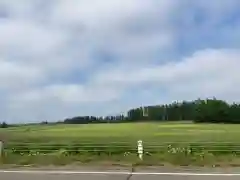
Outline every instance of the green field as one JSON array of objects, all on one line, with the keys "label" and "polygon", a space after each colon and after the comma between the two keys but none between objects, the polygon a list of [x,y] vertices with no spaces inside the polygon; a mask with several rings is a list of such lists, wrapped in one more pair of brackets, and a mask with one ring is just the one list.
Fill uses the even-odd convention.
[{"label": "green field", "polygon": [[213,165],[218,163],[226,165],[240,165],[240,125],[208,124],[176,123],[127,123],[123,124],[100,124],[78,125],[43,125],[14,127],[5,129],[0,129],[0,136],[5,142],[5,154],[2,162],[5,164],[18,164],[22,165],[35,164],[42,164],[40,165],[53,164],[60,165],[78,162],[85,163],[101,161],[105,161],[123,164],[125,162],[132,164],[138,164],[137,151],[136,146],[139,139],[143,140],[144,144],[144,161],[139,163],[151,165],[158,165],[165,162],[180,165],[187,165],[191,164],[200,165]]},{"label": "green field", "polygon": [[160,143],[167,142],[236,142],[236,143],[240,142],[240,125],[209,124],[175,123],[127,123],[125,124],[104,124],[70,125],[48,125],[28,126],[24,126],[4,129],[0,129],[0,136],[8,142],[78,142],[89,142],[93,143],[98,142],[127,142],[131,143],[141,139],[146,142]]}]

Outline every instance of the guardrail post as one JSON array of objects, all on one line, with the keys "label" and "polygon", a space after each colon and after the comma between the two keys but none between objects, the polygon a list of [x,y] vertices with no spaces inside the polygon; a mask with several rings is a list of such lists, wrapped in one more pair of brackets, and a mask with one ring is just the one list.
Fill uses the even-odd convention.
[{"label": "guardrail post", "polygon": [[3,155],[4,145],[4,144],[1,140],[0,143],[0,157],[1,159]]},{"label": "guardrail post", "polygon": [[144,141],[140,140],[137,142],[138,146],[138,153],[140,160],[143,160],[143,142]]}]

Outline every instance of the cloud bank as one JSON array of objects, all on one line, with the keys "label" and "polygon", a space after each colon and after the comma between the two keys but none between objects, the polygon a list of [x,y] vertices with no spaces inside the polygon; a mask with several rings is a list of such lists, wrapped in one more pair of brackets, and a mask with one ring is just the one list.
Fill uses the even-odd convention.
[{"label": "cloud bank", "polygon": [[218,0],[207,1],[187,0],[178,1],[170,0],[76,0],[0,0],[0,98],[1,102],[0,121],[17,122],[56,121],[70,116],[85,115],[105,115],[126,112],[129,108],[142,105],[168,103],[177,100],[192,100],[197,98],[216,97],[232,102],[240,100],[240,76],[238,72],[238,68],[240,53],[240,19],[239,8],[240,2],[236,0],[222,0],[220,4]]}]

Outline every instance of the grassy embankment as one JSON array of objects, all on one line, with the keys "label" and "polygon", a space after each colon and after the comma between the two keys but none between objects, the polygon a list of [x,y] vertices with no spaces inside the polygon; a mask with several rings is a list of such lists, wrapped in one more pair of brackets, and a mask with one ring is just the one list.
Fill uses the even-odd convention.
[{"label": "grassy embankment", "polygon": [[[166,163],[170,163],[180,165],[240,165],[240,155],[237,150],[240,150],[240,125],[191,124],[187,123],[182,124],[178,123],[128,123],[126,124],[102,124],[80,125],[52,125],[26,126],[4,129],[0,129],[0,137],[6,141],[5,146],[5,156],[2,161],[7,164],[56,164],[60,165],[72,163],[80,163],[101,162],[121,164],[148,164],[161,165]],[[140,162],[136,155],[136,143],[139,139],[143,140],[145,151],[144,161]]]}]

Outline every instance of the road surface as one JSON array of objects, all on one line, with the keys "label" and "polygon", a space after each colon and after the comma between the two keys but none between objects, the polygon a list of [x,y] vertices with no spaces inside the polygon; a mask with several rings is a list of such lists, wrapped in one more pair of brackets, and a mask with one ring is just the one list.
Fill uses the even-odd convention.
[{"label": "road surface", "polygon": [[208,180],[240,180],[240,174],[236,171],[226,171],[226,169],[208,171],[204,170],[198,171],[186,170],[180,171],[172,170],[172,172],[164,170],[154,169],[156,170],[141,169],[133,172],[124,170],[112,171],[96,171],[92,170],[88,171],[56,170],[29,170],[23,169],[25,170],[0,170],[0,179],[3,180],[77,180],[81,179],[86,180],[161,180],[203,180],[201,179]]}]

